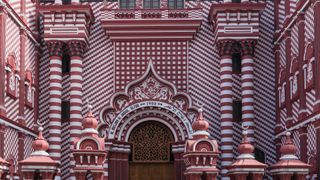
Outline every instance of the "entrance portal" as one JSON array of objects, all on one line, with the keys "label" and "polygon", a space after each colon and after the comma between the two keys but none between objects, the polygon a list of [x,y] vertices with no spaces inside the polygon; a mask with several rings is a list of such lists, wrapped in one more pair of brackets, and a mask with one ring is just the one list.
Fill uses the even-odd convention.
[{"label": "entrance portal", "polygon": [[136,127],[135,128],[130,135],[129,141],[132,145],[131,149],[131,153],[129,159],[129,180],[168,180],[174,179],[174,168],[173,157],[170,144],[174,142],[174,138],[169,128],[162,124],[158,122],[154,121],[149,121],[141,124]]}]

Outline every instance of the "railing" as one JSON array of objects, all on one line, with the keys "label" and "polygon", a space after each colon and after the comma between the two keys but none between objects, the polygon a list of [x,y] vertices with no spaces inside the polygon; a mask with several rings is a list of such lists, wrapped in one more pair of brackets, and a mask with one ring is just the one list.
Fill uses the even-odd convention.
[{"label": "railing", "polygon": [[202,14],[202,13],[201,9],[193,8],[189,8],[191,9],[106,9],[102,10],[102,19],[177,19],[196,18],[201,18]]}]

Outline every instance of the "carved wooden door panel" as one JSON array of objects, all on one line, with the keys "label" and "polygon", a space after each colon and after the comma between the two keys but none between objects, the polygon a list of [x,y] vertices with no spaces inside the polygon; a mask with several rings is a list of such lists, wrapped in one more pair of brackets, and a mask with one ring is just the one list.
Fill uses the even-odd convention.
[{"label": "carved wooden door panel", "polygon": [[170,154],[171,150],[170,145],[174,141],[173,136],[171,132],[167,127],[162,124],[158,122],[151,121],[139,125],[133,130],[128,141],[132,143],[132,149],[131,160],[129,164],[129,180],[174,180],[174,166]]}]

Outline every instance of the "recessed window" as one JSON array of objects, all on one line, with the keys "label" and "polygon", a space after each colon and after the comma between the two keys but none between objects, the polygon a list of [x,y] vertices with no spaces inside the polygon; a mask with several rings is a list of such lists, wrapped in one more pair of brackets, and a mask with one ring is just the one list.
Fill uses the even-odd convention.
[{"label": "recessed window", "polygon": [[160,8],[160,1],[158,0],[144,0],[144,8],[147,9],[155,9]]},{"label": "recessed window", "polygon": [[232,3],[241,3],[241,0],[232,0]]},{"label": "recessed window", "polygon": [[242,120],[242,104],[241,100],[233,100],[233,118],[234,122],[241,122]]},{"label": "recessed window", "polygon": [[240,74],[241,72],[241,54],[239,53],[233,53],[232,58],[232,70],[234,74]]},{"label": "recessed window", "polygon": [[123,9],[134,9],[135,7],[135,0],[120,0],[120,8]]},{"label": "recessed window", "polygon": [[262,163],[266,163],[266,159],[265,154],[263,151],[258,148],[255,148],[254,153],[255,159],[260,162]]},{"label": "recessed window", "polygon": [[63,74],[67,74],[70,73],[70,56],[66,54],[64,56],[63,54],[62,61],[62,72]]},{"label": "recessed window", "polygon": [[168,8],[173,9],[180,9],[184,8],[184,0],[168,0]]},{"label": "recessed window", "polygon": [[62,4],[71,4],[71,0],[62,0]]},{"label": "recessed window", "polygon": [[68,101],[62,101],[61,114],[61,118],[63,122],[68,122],[70,118],[70,102]]}]

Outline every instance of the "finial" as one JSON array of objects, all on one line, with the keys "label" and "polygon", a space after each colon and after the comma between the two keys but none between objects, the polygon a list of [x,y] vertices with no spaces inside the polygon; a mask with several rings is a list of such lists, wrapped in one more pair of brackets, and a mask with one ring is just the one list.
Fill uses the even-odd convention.
[{"label": "finial", "polygon": [[286,138],[285,143],[281,146],[280,151],[281,155],[282,155],[280,159],[298,159],[298,157],[296,155],[297,149],[293,142],[292,141],[291,137],[291,133],[292,132],[288,131],[286,133]]},{"label": "finial", "polygon": [[39,131],[38,136],[34,141],[32,145],[34,152],[30,155],[37,156],[48,156],[50,155],[46,152],[49,148],[49,145],[47,141],[44,138],[42,133],[44,129],[43,127],[44,123],[45,122],[41,123],[39,122],[41,121],[37,120],[38,130]]},{"label": "finial", "polygon": [[246,126],[242,125],[242,130],[243,128],[242,135],[242,142],[239,144],[238,149],[239,153],[240,151],[240,155],[236,158],[241,159],[247,159],[247,158],[251,159],[255,158],[252,156],[253,150],[254,152],[254,147],[252,146],[248,140],[247,134],[248,134],[247,130],[249,129],[249,126]]}]

